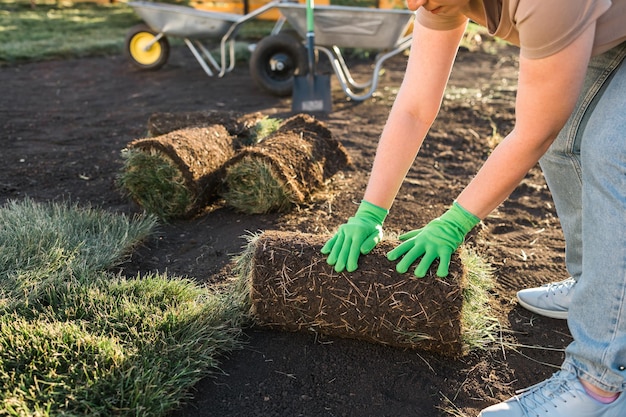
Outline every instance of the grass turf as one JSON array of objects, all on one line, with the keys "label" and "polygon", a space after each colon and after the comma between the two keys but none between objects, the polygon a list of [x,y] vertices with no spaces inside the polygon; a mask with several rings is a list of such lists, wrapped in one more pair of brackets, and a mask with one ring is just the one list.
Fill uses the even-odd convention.
[{"label": "grass turf", "polygon": [[145,276],[127,277],[111,272],[111,267],[122,261],[129,251],[152,231],[156,223],[150,216],[131,219],[99,210],[59,204],[41,204],[26,200],[22,202],[11,202],[0,208],[0,407],[2,414],[17,416],[30,415],[44,416],[69,415],[110,416],[165,415],[188,397],[188,389],[216,368],[220,353],[236,348],[243,318],[239,295],[225,288],[207,288],[187,279],[154,274]]}]

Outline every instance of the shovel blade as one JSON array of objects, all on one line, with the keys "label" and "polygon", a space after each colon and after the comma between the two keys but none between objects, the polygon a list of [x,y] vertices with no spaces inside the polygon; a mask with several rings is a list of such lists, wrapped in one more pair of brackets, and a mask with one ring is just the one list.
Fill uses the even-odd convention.
[{"label": "shovel blade", "polygon": [[332,109],[332,103],[330,83],[330,75],[309,75],[304,76],[295,76],[294,79],[292,99],[292,111],[297,113],[300,112],[322,112],[329,113]]}]

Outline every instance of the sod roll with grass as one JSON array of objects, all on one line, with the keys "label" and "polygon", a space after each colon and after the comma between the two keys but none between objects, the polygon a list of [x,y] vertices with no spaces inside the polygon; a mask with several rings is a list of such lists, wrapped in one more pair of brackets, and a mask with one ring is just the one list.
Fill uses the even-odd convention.
[{"label": "sod roll with grass", "polygon": [[289,331],[312,331],[331,336],[351,338],[398,347],[431,351],[441,355],[455,357],[463,355],[476,345],[471,338],[484,338],[488,328],[476,329],[476,322],[468,322],[466,315],[478,311],[485,318],[486,293],[479,297],[469,295],[476,288],[459,257],[453,255],[448,278],[438,278],[432,271],[424,278],[418,279],[410,272],[402,274],[395,271],[395,265],[386,259],[386,253],[398,243],[384,240],[368,255],[360,258],[358,271],[338,273],[328,264],[320,251],[328,236],[272,231],[253,237],[239,262],[241,278],[249,286],[251,313],[256,323],[261,326]]},{"label": "sod roll with grass", "polygon": [[259,113],[245,114],[222,111],[205,111],[186,113],[154,113],[148,121],[149,137],[136,140],[130,143],[122,153],[125,163],[118,179],[119,184],[124,192],[147,211],[163,219],[192,217],[203,212],[219,195],[224,176],[223,165],[235,155],[236,149],[258,143],[278,128],[279,120],[263,116]]},{"label": "sod roll with grass", "polygon": [[308,115],[300,114],[283,121],[275,131],[262,141],[252,146],[244,147],[225,165],[225,190],[222,196],[229,205],[242,212],[252,214],[287,210],[295,204],[303,203],[331,177],[350,164],[349,156],[341,143],[333,138],[331,132],[323,123]]},{"label": "sod roll with grass", "polygon": [[149,212],[153,213],[164,219],[182,217],[191,217],[199,213],[212,201],[217,197],[222,180],[221,170],[225,162],[234,156],[233,137],[221,124],[202,127],[195,127],[180,129],[158,137],[139,139],[130,143],[124,153],[125,163],[120,179],[120,185],[136,202]]}]

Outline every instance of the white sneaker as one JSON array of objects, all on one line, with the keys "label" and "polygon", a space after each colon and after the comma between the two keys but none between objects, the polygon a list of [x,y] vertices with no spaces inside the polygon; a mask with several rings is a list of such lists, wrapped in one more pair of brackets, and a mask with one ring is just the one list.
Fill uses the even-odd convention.
[{"label": "white sneaker", "polygon": [[526,389],[520,394],[506,401],[482,410],[478,417],[622,417],[626,416],[626,395],[620,395],[614,402],[607,404],[603,404],[589,396],[578,379],[574,374],[563,371],[558,371],[550,379]]},{"label": "white sneaker", "polygon": [[558,319],[567,319],[568,311],[576,281],[571,278],[555,283],[546,284],[540,287],[525,289],[517,292],[517,298],[520,305],[534,313],[548,317]]}]

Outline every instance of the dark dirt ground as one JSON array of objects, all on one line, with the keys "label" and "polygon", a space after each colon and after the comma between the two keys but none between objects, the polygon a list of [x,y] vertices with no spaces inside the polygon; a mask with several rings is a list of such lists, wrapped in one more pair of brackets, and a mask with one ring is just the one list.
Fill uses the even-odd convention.
[{"label": "dark dirt ground", "polygon": [[[562,361],[562,350],[571,339],[565,322],[536,316],[516,305],[515,290],[566,278],[563,237],[541,172],[535,167],[509,199],[483,222],[482,230],[469,241],[495,268],[495,283],[492,295],[493,315],[500,321],[502,341],[455,361],[425,352],[409,351],[346,339],[335,339],[314,334],[285,333],[254,328],[245,330],[246,346],[222,359],[221,372],[198,383],[190,393],[195,398],[170,415],[174,417],[242,416],[475,416],[479,410],[549,376]],[[0,68],[0,140],[2,164],[0,171],[0,204],[10,199],[65,200],[93,205],[117,212],[133,213],[139,210],[116,189],[115,178],[121,167],[120,151],[132,140],[145,136],[147,120],[152,113],[220,109],[247,112],[259,111],[276,118],[290,115],[290,99],[271,97],[255,88],[245,63],[223,78],[208,78],[188,51],[178,46],[164,68],[155,72],[139,72],[122,56],[76,59],[16,65]],[[363,193],[378,138],[402,77],[405,60],[401,55],[385,63],[383,77],[374,98],[362,103],[349,103],[333,77],[334,112],[321,118],[351,154],[354,166],[335,176],[330,197],[303,205],[284,215],[242,215],[218,203],[203,217],[165,224],[122,267],[129,272],[158,270],[207,282],[219,281],[228,275],[230,259],[245,245],[244,235],[270,229],[327,234],[353,214]],[[441,113],[406,180],[384,227],[391,234],[416,229],[443,212],[467,183],[490,152],[489,139],[495,131],[503,135],[512,128],[514,89],[517,65],[515,49],[504,49],[497,55],[461,50]],[[368,65],[360,65],[355,71],[369,71]]]}]

